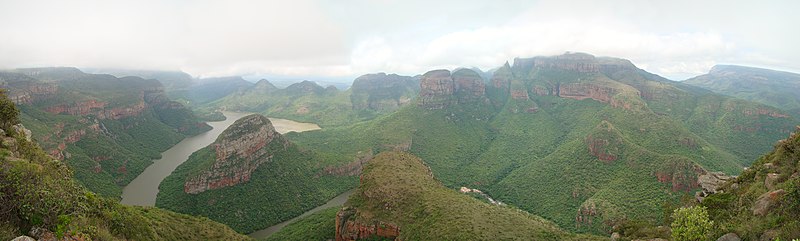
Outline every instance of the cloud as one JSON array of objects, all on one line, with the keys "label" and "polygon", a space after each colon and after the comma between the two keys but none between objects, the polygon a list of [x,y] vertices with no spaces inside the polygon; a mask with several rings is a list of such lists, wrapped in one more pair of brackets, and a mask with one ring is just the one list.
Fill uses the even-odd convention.
[{"label": "cloud", "polygon": [[162,1],[148,0],[127,2],[91,0],[67,1],[41,0],[7,0],[0,3],[0,68],[52,66],[103,67],[171,70],[178,69],[200,76],[245,75],[317,76],[350,79],[365,73],[388,72],[412,75],[438,68],[475,67],[489,69],[518,57],[558,54],[573,51],[630,59],[641,68],[674,79],[682,79],[703,73],[716,63],[743,64],[799,72],[800,68],[800,32],[792,30],[800,19],[792,10],[800,8],[799,1],[771,1],[767,3],[731,1],[553,1],[464,2],[460,1],[350,1],[346,3],[323,0],[271,1],[240,0],[226,1]]},{"label": "cloud", "polygon": [[[417,68],[405,68],[389,69],[388,71],[407,71],[419,73],[434,68],[478,67],[484,70],[498,66],[517,57],[526,57],[561,54],[567,51],[586,52],[601,56],[617,56],[627,58],[649,70],[669,76],[682,76],[703,73],[713,66],[715,59],[726,59],[735,54],[735,45],[727,41],[720,34],[707,32],[675,33],[663,34],[644,32],[622,24],[598,24],[570,21],[554,21],[552,22],[533,22],[522,25],[491,27],[447,33],[428,42],[415,46],[404,46],[402,41],[395,42],[391,48],[385,41],[377,48],[390,52],[392,48],[409,49],[401,53],[411,53],[373,59],[387,62],[380,65],[386,68],[400,66],[404,63],[413,63]],[[363,62],[377,65],[368,61],[353,61],[353,65],[358,66]],[[371,52],[360,48],[358,52]],[[367,48],[370,44],[358,45]]]}]

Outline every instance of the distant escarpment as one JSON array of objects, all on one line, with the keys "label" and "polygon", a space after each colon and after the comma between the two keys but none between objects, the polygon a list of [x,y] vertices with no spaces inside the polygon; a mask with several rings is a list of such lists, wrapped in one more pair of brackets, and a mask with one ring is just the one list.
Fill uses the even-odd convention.
[{"label": "distant escarpment", "polygon": [[22,122],[33,129],[34,136],[48,153],[58,159],[64,160],[75,170],[77,179],[91,190],[108,196],[119,196],[122,187],[138,175],[159,153],[188,135],[193,135],[212,129],[208,125],[198,120],[191,111],[178,102],[170,100],[166,95],[163,87],[158,81],[132,77],[118,78],[110,75],[88,74],[74,68],[37,68],[12,70],[0,73],[2,88],[7,89],[10,99],[22,109]]},{"label": "distant escarpment", "polygon": [[416,94],[419,90],[419,79],[412,77],[393,74],[378,73],[363,75],[355,79],[351,88],[351,92],[350,99],[354,110],[369,110],[381,112],[388,112],[393,111],[411,102],[416,96]]},{"label": "distant escarpment", "polygon": [[[420,94],[415,105],[402,108],[391,115],[352,127],[293,136],[294,140],[321,152],[352,156],[363,150],[382,151],[397,143],[410,143],[404,149],[422,158],[434,174],[445,186],[477,188],[494,199],[546,218],[571,231],[603,234],[631,223],[650,223],[656,226],[665,224],[664,214],[699,192],[698,199],[713,193],[711,179],[740,173],[758,155],[795,127],[797,121],[781,110],[764,105],[724,96],[663,78],[640,69],[627,60],[581,54],[516,59],[513,63],[500,65],[482,86],[474,75],[440,70],[429,71],[421,77]],[[339,226],[358,237],[354,230],[378,230],[372,227],[399,227],[401,237],[410,227],[390,219],[363,219],[367,221]],[[329,173],[350,173],[359,165],[353,164]],[[358,211],[342,215],[359,217]]]},{"label": "distant escarpment", "polygon": [[252,114],[237,120],[217,138],[215,142],[195,152],[169,176],[160,184],[155,206],[183,213],[204,216],[225,224],[242,233],[249,233],[289,219],[323,203],[354,186],[361,164],[359,160],[333,158],[329,156],[322,157],[313,152],[301,149],[276,131],[269,119],[259,114]]},{"label": "distant escarpment", "polygon": [[277,150],[285,150],[289,142],[277,132],[266,117],[254,114],[240,119],[222,133],[212,145],[214,149],[215,157],[214,161],[207,169],[187,178],[184,184],[184,192],[194,194],[210,190],[222,188],[249,181],[253,171],[263,163],[272,160],[271,149],[265,147],[274,143],[284,147]]},{"label": "distant escarpment", "polygon": [[434,178],[430,169],[423,164],[422,160],[408,153],[396,152],[382,152],[367,163],[361,176],[359,187],[336,216],[336,241],[370,239],[430,240],[488,240],[492,239],[561,240],[602,240],[602,237],[569,234],[551,223],[541,218],[516,209],[487,203],[445,187]]}]

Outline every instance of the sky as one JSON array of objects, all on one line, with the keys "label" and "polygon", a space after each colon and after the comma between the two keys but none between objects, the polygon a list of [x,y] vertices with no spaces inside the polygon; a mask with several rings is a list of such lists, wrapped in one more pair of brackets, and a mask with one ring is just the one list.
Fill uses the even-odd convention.
[{"label": "sky", "polygon": [[559,55],[567,51],[629,59],[640,68],[676,81],[706,73],[714,64],[738,64],[800,73],[800,6],[800,1],[681,1],[614,1],[477,1],[471,0],[439,1],[389,0],[363,1],[304,0],[274,1],[227,0],[124,1],[0,0],[0,69],[27,67],[70,66],[85,68],[110,68],[164,70],[180,70],[197,77],[244,75],[348,82],[363,74],[380,72],[414,75],[441,68],[474,67],[487,70],[519,57]]}]

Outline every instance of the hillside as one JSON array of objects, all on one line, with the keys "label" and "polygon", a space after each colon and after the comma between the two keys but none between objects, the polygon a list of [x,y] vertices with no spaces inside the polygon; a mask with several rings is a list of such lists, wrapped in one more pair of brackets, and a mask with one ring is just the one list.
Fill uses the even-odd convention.
[{"label": "hillside", "polygon": [[65,163],[47,155],[35,142],[31,141],[31,132],[20,125],[15,125],[19,120],[14,116],[7,115],[14,107],[4,94],[0,94],[0,111],[3,115],[0,125],[0,240],[10,240],[22,235],[28,235],[41,240],[61,239],[66,240],[247,240],[248,237],[238,234],[228,227],[205,218],[195,217],[154,208],[131,207],[121,205],[115,199],[99,196],[86,189],[73,179],[72,172]]},{"label": "hillside", "polygon": [[444,186],[477,188],[499,200],[555,222],[564,229],[577,232],[606,233],[616,224],[630,222],[663,223],[664,213],[669,214],[682,197],[691,197],[699,188],[697,177],[713,170],[736,174],[793,128],[796,120],[777,109],[764,105],[714,94],[708,91],[667,80],[637,68],[627,60],[597,57],[586,54],[567,54],[558,56],[518,59],[497,69],[487,83],[478,73],[468,69],[430,71],[421,77],[419,97],[413,103],[389,115],[346,127],[328,128],[321,131],[288,135],[298,145],[332,157],[343,158],[389,150],[408,151],[423,159]]},{"label": "hillside", "polygon": [[349,125],[354,122],[371,119],[379,115],[390,113],[405,105],[409,104],[416,96],[419,89],[418,80],[412,77],[390,74],[379,73],[363,75],[355,79],[351,88],[347,90],[340,90],[331,86],[327,88],[318,85],[314,82],[306,81],[292,84],[282,89],[276,87],[267,80],[261,80],[253,87],[243,91],[233,93],[204,107],[206,112],[220,108],[229,110],[255,112],[269,116],[315,123],[325,127]]},{"label": "hillside", "polygon": [[732,231],[745,240],[789,240],[800,237],[800,174],[800,125],[786,140],[778,141],[773,150],[760,158],[747,170],[738,177],[721,185],[720,190],[711,190],[718,192],[703,199],[700,205],[707,207],[711,219],[716,223],[715,232],[712,236],[717,237]]},{"label": "hillside", "polygon": [[698,76],[682,82],[687,84],[711,90],[715,92],[765,104],[780,108],[790,113],[796,117],[800,117],[800,95],[796,94],[800,92],[800,74],[750,67],[731,65],[717,65],[712,68],[708,74]]},{"label": "hillside", "polygon": [[509,240],[513,239],[534,240],[603,240],[599,237],[569,234],[550,222],[541,218],[513,208],[486,203],[465,194],[461,194],[444,186],[436,180],[428,167],[418,158],[410,154],[401,152],[382,152],[368,162],[361,176],[359,187],[336,216],[336,240],[346,240],[376,238],[398,238],[402,240]]},{"label": "hillside", "polygon": [[199,121],[192,112],[181,104],[167,98],[161,84],[154,80],[147,80],[136,77],[117,78],[111,75],[87,74],[75,68],[40,68],[36,69],[22,69],[0,72],[1,87],[9,91],[8,96],[22,110],[21,121],[34,132],[34,137],[50,155],[67,163],[75,172],[76,179],[90,190],[106,196],[117,197],[121,194],[121,188],[131,181],[165,150],[187,136],[202,133],[211,127]]},{"label": "hillside", "polygon": [[289,219],[325,202],[355,185],[357,170],[360,170],[360,160],[353,160],[353,165],[344,165],[352,160],[322,158],[314,153],[301,149],[277,132],[267,118],[256,113],[237,120],[216,139],[214,143],[194,153],[160,184],[156,206],[182,213],[204,216],[225,224],[242,233],[249,233]]}]

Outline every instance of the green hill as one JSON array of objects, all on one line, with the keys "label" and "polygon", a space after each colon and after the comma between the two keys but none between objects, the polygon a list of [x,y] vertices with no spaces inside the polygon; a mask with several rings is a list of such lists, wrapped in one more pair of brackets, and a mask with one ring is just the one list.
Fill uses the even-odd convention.
[{"label": "green hill", "polygon": [[790,113],[796,117],[800,117],[800,78],[800,74],[750,67],[730,65],[717,65],[712,68],[708,74],[698,76],[684,81],[687,84],[700,87],[711,90],[715,92],[761,103],[780,108]]},{"label": "green hill", "polygon": [[420,95],[413,104],[402,108],[394,113],[347,127],[327,128],[320,131],[287,135],[296,144],[333,158],[351,158],[359,153],[373,153],[389,150],[406,150],[421,158],[445,186],[477,188],[504,202],[553,221],[565,229],[580,232],[607,233],[615,224],[636,221],[663,225],[663,218],[682,197],[691,197],[698,189],[697,176],[707,170],[736,174],[795,126],[796,120],[777,109],[764,105],[714,94],[705,90],[664,79],[637,68],[627,60],[595,57],[587,54],[566,54],[559,56],[515,59],[514,64],[499,68],[488,83],[472,70],[461,69],[453,73],[445,70],[430,71],[421,77]]},{"label": "green hill", "polygon": [[354,122],[371,119],[379,115],[390,113],[405,105],[409,104],[416,96],[419,89],[418,80],[411,77],[392,74],[379,73],[364,75],[357,78],[350,89],[342,91],[332,87],[324,88],[311,81],[305,81],[293,84],[283,89],[277,88],[266,80],[261,80],[253,87],[240,92],[236,92],[207,105],[203,108],[205,112],[220,108],[229,110],[261,113],[268,116],[315,123],[325,127],[349,125]]},{"label": "green hill", "polygon": [[210,145],[194,153],[160,184],[156,206],[182,213],[204,216],[225,224],[242,233],[249,233],[295,217],[306,211],[324,203],[331,198],[353,187],[356,180],[356,170],[360,170],[360,160],[354,160],[351,165],[345,165],[352,160],[323,158],[310,151],[301,149],[277,132],[267,118],[256,113],[239,119],[227,129]]},{"label": "green hill", "polygon": [[75,68],[36,68],[0,72],[0,78],[11,100],[22,110],[21,122],[33,131],[34,137],[49,154],[67,163],[75,172],[76,179],[90,190],[106,196],[117,197],[121,194],[121,188],[131,181],[165,150],[187,136],[202,133],[211,127],[199,121],[192,112],[181,104],[167,98],[159,81],[132,77],[117,78],[111,75],[97,74],[86,74]]},{"label": "green hill", "polygon": [[150,208],[123,206],[111,198],[99,196],[83,187],[73,179],[73,173],[64,162],[49,157],[35,142],[29,140],[31,132],[18,125],[10,126],[20,121],[15,117],[7,115],[14,107],[4,94],[0,94],[0,111],[3,115],[0,131],[0,240],[10,240],[22,235],[29,235],[41,240],[231,240],[247,240],[248,237],[238,234],[228,227],[205,218],[195,217],[154,208]]},{"label": "green hill", "polygon": [[359,187],[336,217],[336,240],[379,238],[398,238],[404,240],[510,240],[514,239],[527,240],[601,240],[605,238],[593,236],[568,234],[549,221],[514,208],[485,203],[477,199],[445,187],[435,179],[429,168],[418,158],[410,154],[401,152],[383,152],[368,162],[363,171]]}]

